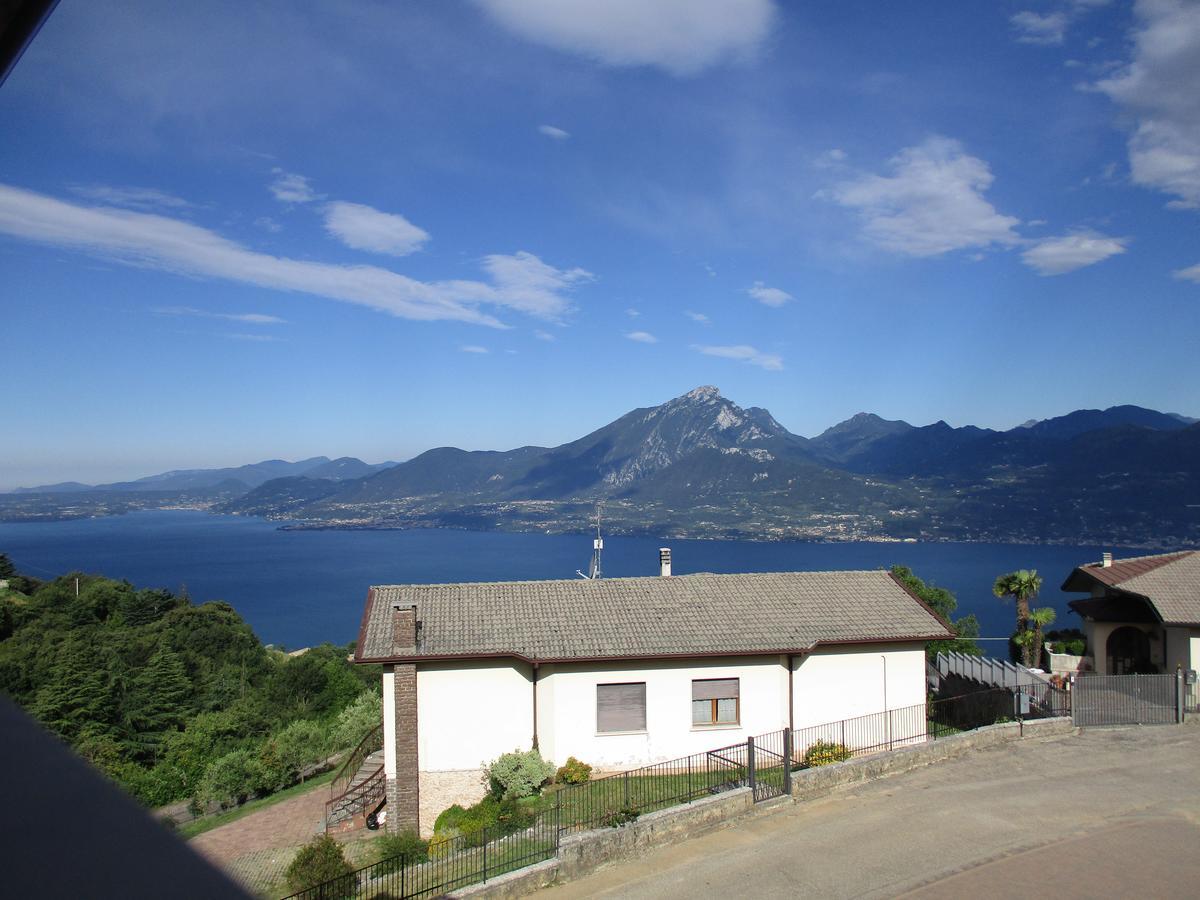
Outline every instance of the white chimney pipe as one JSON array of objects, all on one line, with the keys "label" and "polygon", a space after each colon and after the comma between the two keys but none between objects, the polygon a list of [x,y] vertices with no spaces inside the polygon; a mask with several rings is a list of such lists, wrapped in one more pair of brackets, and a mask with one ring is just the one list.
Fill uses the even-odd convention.
[{"label": "white chimney pipe", "polygon": [[660,574],[663,578],[671,576],[671,548],[659,548]]},{"label": "white chimney pipe", "polygon": [[1102,555],[1101,567],[1107,568],[1112,566],[1113,558],[1113,554],[1109,551],[1104,551]]}]

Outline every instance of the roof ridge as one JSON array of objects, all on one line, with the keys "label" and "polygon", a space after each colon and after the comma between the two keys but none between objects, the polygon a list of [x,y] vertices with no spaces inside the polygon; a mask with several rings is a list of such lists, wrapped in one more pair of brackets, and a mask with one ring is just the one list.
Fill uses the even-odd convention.
[{"label": "roof ridge", "polygon": [[414,582],[370,585],[370,590],[381,590],[393,588],[415,588],[483,586],[494,587],[504,585],[546,585],[567,583],[571,584],[642,581],[657,581],[666,578],[674,580],[702,577],[723,578],[744,578],[787,575],[792,576],[798,575],[805,576],[888,575],[890,570],[881,569],[830,570],[788,570],[740,573],[699,572],[663,576],[659,575],[613,576],[594,580],[585,578],[526,579],[490,581],[450,582]]}]

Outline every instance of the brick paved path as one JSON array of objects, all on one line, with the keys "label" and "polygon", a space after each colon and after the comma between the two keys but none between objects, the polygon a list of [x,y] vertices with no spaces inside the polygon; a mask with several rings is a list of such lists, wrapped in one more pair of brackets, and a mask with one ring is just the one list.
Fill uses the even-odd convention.
[{"label": "brick paved path", "polygon": [[[316,834],[329,794],[329,785],[321,785],[305,793],[281,802],[204,833],[189,841],[190,847],[227,872],[257,894],[281,882],[285,871],[298,849]],[[361,839],[375,834],[361,830],[335,835],[337,840],[347,845],[347,856],[353,861],[363,859],[368,847]]]}]

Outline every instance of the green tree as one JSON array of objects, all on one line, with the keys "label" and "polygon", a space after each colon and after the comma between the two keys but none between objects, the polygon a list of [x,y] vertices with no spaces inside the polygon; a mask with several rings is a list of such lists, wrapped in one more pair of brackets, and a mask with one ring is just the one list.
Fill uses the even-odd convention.
[{"label": "green tree", "polygon": [[83,640],[71,640],[64,644],[46,682],[37,691],[32,710],[36,718],[69,742],[74,742],[87,726],[95,726],[89,730],[102,732],[111,724],[116,707],[113,684],[102,658],[98,658],[94,648]]},{"label": "green tree", "polygon": [[18,574],[17,569],[6,554],[0,553],[0,579],[8,579],[14,577]]},{"label": "green tree", "polygon": [[150,659],[148,664],[134,676],[126,704],[125,721],[132,734],[133,742],[142,752],[153,755],[167,734],[178,730],[188,717],[192,687],[179,656],[167,648],[160,648]]},{"label": "green tree", "polygon": [[1036,570],[1019,570],[998,576],[993,586],[993,594],[999,598],[1013,598],[1016,606],[1016,633],[1014,640],[1020,649],[1023,664],[1028,668],[1034,665],[1033,650],[1033,640],[1022,637],[1029,627],[1030,613],[1030,601],[1036,598],[1043,582]]},{"label": "green tree", "polygon": [[931,659],[939,653],[954,652],[981,655],[982,650],[974,639],[979,637],[979,626],[975,615],[964,616],[954,621],[951,617],[957,608],[957,599],[951,591],[925,582],[905,566],[896,565],[891,568],[891,573],[936,613],[948,621],[957,636],[953,639],[932,641],[927,644],[927,654]]},{"label": "green tree", "polygon": [[1032,640],[1031,656],[1035,664],[1040,666],[1045,628],[1053,624],[1056,618],[1056,611],[1048,606],[1031,610],[1029,621],[1033,627],[1031,631],[1027,632],[1033,635]]}]

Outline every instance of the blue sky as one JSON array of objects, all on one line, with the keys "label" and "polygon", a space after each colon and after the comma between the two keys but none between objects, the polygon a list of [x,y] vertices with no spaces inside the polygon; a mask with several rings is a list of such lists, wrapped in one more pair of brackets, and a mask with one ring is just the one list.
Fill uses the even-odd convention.
[{"label": "blue sky", "polygon": [[175,468],[322,455],[401,460],[435,445],[497,448],[568,441],[624,413],[710,382],[741,405],[765,406],[789,429],[809,436],[861,410],[910,421],[1006,427],[1078,408],[1130,403],[1200,416],[1200,4],[1177,2],[772,3],[767,0],[481,0],[432,3],[288,2],[177,4],[62,1],[0,92],[0,296],[8,356],[1,397],[9,432],[0,461],[0,488],[65,479],[108,480]]}]

